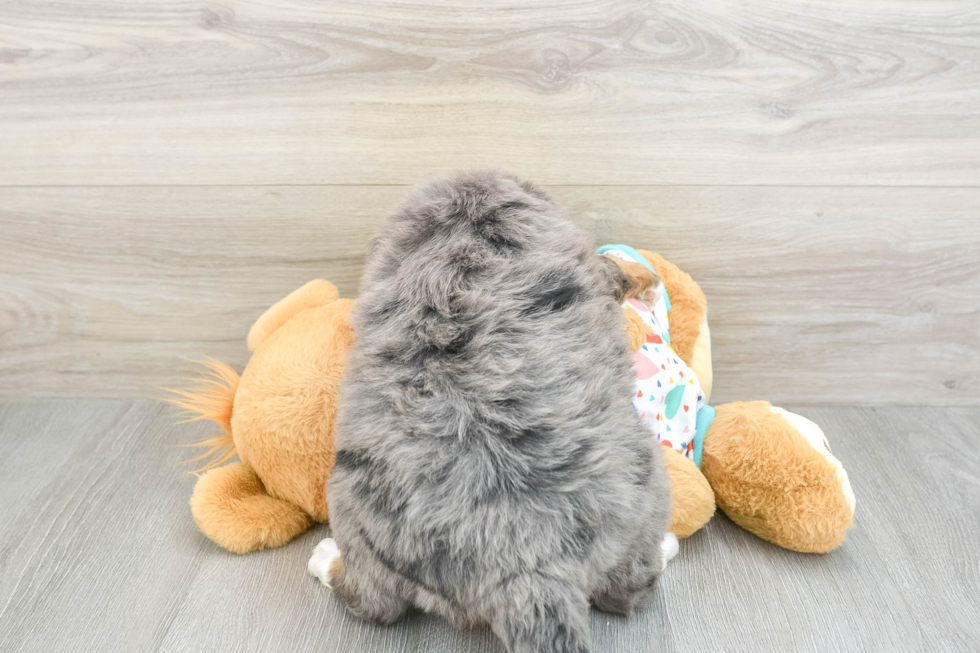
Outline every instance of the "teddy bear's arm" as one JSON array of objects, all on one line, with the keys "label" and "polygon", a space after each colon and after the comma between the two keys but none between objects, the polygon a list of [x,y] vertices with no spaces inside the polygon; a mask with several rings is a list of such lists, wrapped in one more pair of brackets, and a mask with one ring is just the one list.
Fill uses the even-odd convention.
[{"label": "teddy bear's arm", "polygon": [[697,375],[707,402],[711,392],[713,372],[711,362],[710,332],[707,321],[707,303],[703,292],[691,276],[659,255],[645,250],[637,250],[654,268],[666,288],[670,300],[671,308],[669,313],[670,333],[670,345],[674,352],[692,368]]},{"label": "teddy bear's arm", "polygon": [[635,353],[643,346],[646,341],[646,336],[650,329],[643,323],[642,319],[636,311],[629,308],[621,308],[625,323],[625,327],[630,343],[630,351]]},{"label": "teddy bear's arm", "polygon": [[706,403],[710,401],[713,379],[713,372],[711,356],[711,348],[710,331],[705,313],[699,326],[699,330],[690,359],[688,363],[698,377]]}]

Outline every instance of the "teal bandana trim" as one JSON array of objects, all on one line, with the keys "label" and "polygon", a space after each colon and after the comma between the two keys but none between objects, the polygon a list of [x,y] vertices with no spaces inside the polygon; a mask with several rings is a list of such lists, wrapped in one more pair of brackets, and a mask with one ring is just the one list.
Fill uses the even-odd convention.
[{"label": "teal bandana trim", "polygon": [[693,443],[693,460],[699,468],[704,446],[704,440],[706,432],[710,426],[716,414],[715,408],[705,404],[698,412],[696,416],[696,434]]}]

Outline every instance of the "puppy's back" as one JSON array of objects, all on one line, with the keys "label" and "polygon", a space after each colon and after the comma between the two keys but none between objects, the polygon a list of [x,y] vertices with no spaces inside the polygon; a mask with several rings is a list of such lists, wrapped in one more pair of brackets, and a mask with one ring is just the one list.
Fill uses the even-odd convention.
[{"label": "puppy's back", "polygon": [[351,352],[338,421],[338,457],[329,493],[332,525],[347,566],[356,566],[361,584],[385,584],[407,602],[461,621],[489,621],[512,650],[545,650],[532,642],[565,638],[565,650],[587,650],[586,612],[589,596],[601,588],[639,535],[636,519],[648,519],[664,530],[667,509],[652,502],[658,482],[653,451],[630,405],[632,364],[614,296],[615,276],[592,252],[591,243],[546,196],[527,184],[497,173],[472,173],[435,181],[416,190],[387,221],[372,245],[354,318],[357,344]]}]

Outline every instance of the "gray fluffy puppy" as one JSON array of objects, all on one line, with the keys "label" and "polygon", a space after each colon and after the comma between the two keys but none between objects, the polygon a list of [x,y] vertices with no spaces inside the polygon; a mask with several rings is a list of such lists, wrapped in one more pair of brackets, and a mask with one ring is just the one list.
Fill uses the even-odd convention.
[{"label": "gray fluffy puppy", "polygon": [[543,192],[508,175],[475,171],[435,180],[414,190],[386,222],[372,244],[353,321],[358,341],[349,355],[337,425],[337,461],[328,485],[330,520],[336,544],[325,540],[317,550],[340,551],[322,576],[355,615],[387,625],[412,607],[440,614],[460,626],[487,622],[513,653],[589,651],[588,606],[626,614],[648,596],[665,560],[661,549],[672,508],[669,483],[658,446],[630,405],[635,376],[617,299],[627,282],[615,263],[594,255],[594,245]]}]

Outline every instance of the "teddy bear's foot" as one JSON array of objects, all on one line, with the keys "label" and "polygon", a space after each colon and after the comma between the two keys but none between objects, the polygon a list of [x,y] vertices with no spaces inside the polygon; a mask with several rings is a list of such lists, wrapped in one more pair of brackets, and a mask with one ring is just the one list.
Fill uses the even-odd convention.
[{"label": "teddy bear's foot", "polygon": [[716,408],[716,416],[705,436],[701,470],[713,488],[718,506],[736,523],[762,538],[788,549],[804,552],[827,552],[841,544],[852,522],[854,511],[854,496],[842,465],[831,453],[819,427],[805,418],[771,406],[767,401],[727,403]]},{"label": "teddy bear's foot", "polygon": [[332,587],[330,580],[331,571],[335,563],[340,564],[341,558],[339,548],[333,538],[324,538],[317,546],[314,550],[308,564],[308,572],[313,576],[319,579],[322,584],[328,587]]},{"label": "teddy bear's foot", "polygon": [[690,536],[702,527],[713,516],[715,509],[715,498],[711,486],[693,461],[672,448],[662,447],[664,460],[673,492],[672,519],[668,530],[678,538],[682,539]]},{"label": "teddy bear's foot", "polygon": [[279,547],[306,530],[312,522],[312,518],[299,507],[268,495],[260,479],[245,462],[237,462],[208,471],[198,479],[190,502],[194,518],[202,532],[219,545],[233,552],[242,554],[269,547]]}]

